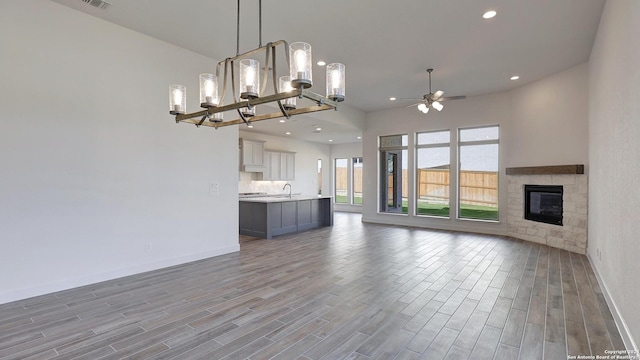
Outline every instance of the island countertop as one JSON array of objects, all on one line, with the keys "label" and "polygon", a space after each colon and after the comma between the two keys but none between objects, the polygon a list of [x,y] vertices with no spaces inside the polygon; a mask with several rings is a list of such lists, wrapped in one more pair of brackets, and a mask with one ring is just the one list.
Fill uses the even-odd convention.
[{"label": "island countertop", "polygon": [[331,196],[313,195],[295,194],[290,197],[286,195],[258,196],[259,197],[240,197],[238,201],[245,202],[271,203],[292,201],[309,200],[327,199],[331,199],[333,197]]}]

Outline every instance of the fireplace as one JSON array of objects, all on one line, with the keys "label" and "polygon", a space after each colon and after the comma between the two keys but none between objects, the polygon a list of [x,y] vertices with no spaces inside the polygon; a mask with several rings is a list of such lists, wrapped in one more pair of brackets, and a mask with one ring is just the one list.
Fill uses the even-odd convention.
[{"label": "fireplace", "polygon": [[[551,166],[535,166],[506,168],[507,178],[508,209],[507,213],[508,235],[512,237],[582,254],[586,254],[587,244],[588,212],[588,176],[584,170],[584,165],[553,165]],[[540,211],[539,205],[531,209],[531,202],[525,204],[525,199],[531,197],[523,190],[530,185],[536,185],[542,188],[533,188],[534,192],[552,193],[545,201],[553,199],[558,207],[562,206],[562,211],[553,206],[552,216],[561,214],[562,218],[555,216],[555,225],[529,220],[529,214],[525,219],[525,212],[541,215],[548,215],[548,211]],[[541,193],[533,196],[539,201]]]},{"label": "fireplace", "polygon": [[547,185],[524,185],[524,201],[525,205],[524,212],[524,218],[528,220],[563,226],[563,186]]}]

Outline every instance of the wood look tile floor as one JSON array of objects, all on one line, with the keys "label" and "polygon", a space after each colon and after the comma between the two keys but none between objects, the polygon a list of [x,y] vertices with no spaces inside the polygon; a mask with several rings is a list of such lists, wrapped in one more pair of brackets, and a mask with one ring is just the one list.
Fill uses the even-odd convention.
[{"label": "wood look tile floor", "polygon": [[595,355],[624,346],[589,263],[584,256],[510,238],[360,223],[359,214],[335,213],[335,226],[267,240],[241,238],[241,252],[11,303],[0,305],[0,359],[416,359],[567,359],[567,355]]}]

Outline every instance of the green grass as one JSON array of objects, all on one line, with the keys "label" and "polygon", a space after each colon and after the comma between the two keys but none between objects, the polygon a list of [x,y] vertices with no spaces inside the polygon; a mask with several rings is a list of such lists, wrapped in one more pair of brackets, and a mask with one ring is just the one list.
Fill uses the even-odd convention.
[{"label": "green grass", "polygon": [[[467,205],[462,204],[460,211],[460,218],[490,220],[498,221],[498,212],[497,208],[483,206]],[[418,215],[439,216],[447,217],[451,216],[449,206],[434,204],[419,204],[417,211]],[[406,213],[407,209],[406,206],[403,206],[403,213]]]},{"label": "green grass", "polygon": [[335,195],[334,198],[335,203],[345,204],[348,203],[348,197],[343,195]]},{"label": "green grass", "polygon": [[[348,197],[345,195],[334,195],[335,203],[340,204],[348,204]],[[354,201],[353,204],[360,205],[362,204],[362,198],[361,196],[357,196],[352,200]]]},{"label": "green grass", "polygon": [[[469,219],[489,220],[494,221],[498,221],[498,212],[497,208],[484,206],[470,205],[465,205],[463,204],[460,210],[460,218]],[[452,216],[449,206],[437,204],[421,204],[418,205],[417,214],[420,215],[446,217]],[[348,204],[348,197],[344,195],[335,195],[335,202],[339,204]],[[408,214],[407,200],[403,201],[402,214]],[[362,197],[354,197],[354,204],[362,204]]]}]

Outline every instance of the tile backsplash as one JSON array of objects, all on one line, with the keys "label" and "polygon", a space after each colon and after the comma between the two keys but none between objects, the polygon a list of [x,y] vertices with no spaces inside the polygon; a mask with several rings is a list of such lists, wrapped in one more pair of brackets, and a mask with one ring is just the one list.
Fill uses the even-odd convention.
[{"label": "tile backsplash", "polygon": [[283,189],[284,185],[289,181],[258,181],[257,179],[258,175],[256,173],[244,172],[239,172],[240,175],[238,185],[238,193],[242,193],[263,192],[269,194],[273,194],[286,193]]}]

